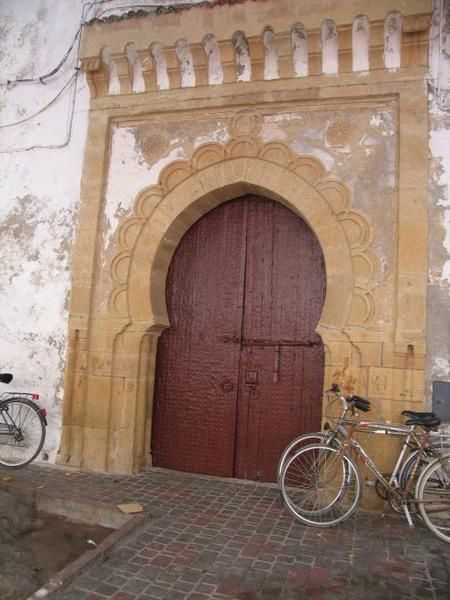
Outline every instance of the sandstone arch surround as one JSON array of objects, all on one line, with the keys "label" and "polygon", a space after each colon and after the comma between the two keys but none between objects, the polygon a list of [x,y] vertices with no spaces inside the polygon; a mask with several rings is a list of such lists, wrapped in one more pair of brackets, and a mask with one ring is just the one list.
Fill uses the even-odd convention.
[{"label": "sandstone arch surround", "polygon": [[[266,160],[256,157],[241,157],[227,160],[207,167],[191,175],[164,196],[142,228],[130,259],[127,292],[129,318],[132,323],[141,323],[157,333],[169,325],[165,302],[165,280],[172,256],[182,236],[197,219],[221,203],[246,194],[257,194],[279,201],[306,220],[317,236],[324,252],[328,276],[328,291],[321,320],[323,327],[344,327],[351,307],[353,282],[351,251],[343,228],[333,210],[323,196],[305,180],[285,167],[271,163],[269,170]],[[156,247],[150,258],[148,247]],[[332,309],[337,304],[340,308],[337,312]],[[330,235],[335,241],[330,245]]]},{"label": "sandstone arch surround", "polygon": [[[172,256],[182,236],[197,219],[221,203],[248,193],[259,194],[282,203],[304,219],[315,232],[324,253],[327,276],[326,298],[318,328],[326,349],[325,385],[329,384],[333,368],[330,359],[330,346],[346,347],[350,356],[354,345],[353,327],[364,327],[367,331],[376,330],[377,301],[376,292],[380,271],[378,260],[370,248],[372,230],[364,215],[352,208],[350,190],[341,182],[326,178],[324,166],[314,157],[296,155],[282,142],[262,143],[257,136],[259,132],[257,115],[244,111],[234,116],[230,128],[233,137],[226,145],[206,144],[197,148],[191,160],[174,161],[161,172],[158,185],[144,189],[136,198],[133,214],[120,223],[117,233],[118,252],[107,267],[113,286],[102,312],[91,315],[84,372],[79,374],[73,369],[71,395],[66,397],[63,433],[59,462],[91,470],[124,473],[139,471],[149,461],[152,407],[151,403],[158,335],[169,325],[165,301],[165,280]],[[248,135],[240,135],[242,127]]]}]

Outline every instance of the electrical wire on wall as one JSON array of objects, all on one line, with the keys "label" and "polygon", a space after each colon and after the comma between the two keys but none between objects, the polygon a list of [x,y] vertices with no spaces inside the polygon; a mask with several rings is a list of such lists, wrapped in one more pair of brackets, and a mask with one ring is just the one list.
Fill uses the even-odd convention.
[{"label": "electrical wire on wall", "polygon": [[71,97],[69,101],[69,109],[67,118],[67,122],[65,130],[66,134],[63,142],[59,144],[37,144],[30,146],[0,150],[0,154],[23,152],[38,149],[58,149],[63,148],[69,144],[71,138],[73,121],[74,119],[76,95],[78,70],[71,77],[65,85],[51,101],[36,113],[25,118],[18,122],[0,126],[0,129],[10,127],[27,122],[44,112],[61,97],[67,89],[71,88]]},{"label": "electrical wire on wall", "polygon": [[89,14],[96,4],[103,4],[114,0],[94,0],[83,5],[81,21],[70,46],[56,66],[49,72],[37,77],[23,78],[13,80],[9,80],[1,84],[9,89],[17,85],[39,83],[45,85],[46,80],[56,75],[62,68],[70,56],[75,46],[77,47],[77,52],[74,67],[74,72],[68,80],[53,98],[36,112],[20,120],[13,122],[4,124],[0,124],[0,130],[21,125],[33,119],[43,113],[58,101],[70,87],[71,89],[71,94],[64,141],[59,144],[49,144],[43,145],[39,144],[23,147],[0,150],[0,154],[29,151],[36,149],[59,149],[68,145],[71,138],[75,109],[79,68],[78,66],[81,42],[81,37],[82,29]]},{"label": "electrical wire on wall", "polygon": [[[43,113],[58,101],[72,84],[71,100],[69,102],[69,112],[67,121],[65,141],[61,144],[49,145],[34,145],[26,147],[0,150],[0,154],[33,150],[38,149],[58,149],[67,146],[71,139],[72,127],[74,117],[79,69],[78,65],[81,43],[81,36],[84,25],[88,22],[89,15],[94,7],[114,2],[116,0],[93,0],[82,5],[80,24],[69,47],[55,67],[43,75],[32,77],[12,79],[0,83],[0,87],[12,88],[18,85],[39,83],[45,85],[47,80],[57,75],[69,59],[76,46],[77,52],[74,67],[75,72],[51,100],[37,111],[17,121],[0,125],[0,130],[22,125]],[[141,8],[160,8],[169,5],[153,2],[143,4],[130,3],[101,11],[99,17],[116,10],[123,10]],[[176,2],[178,6],[188,6],[187,2]]]}]

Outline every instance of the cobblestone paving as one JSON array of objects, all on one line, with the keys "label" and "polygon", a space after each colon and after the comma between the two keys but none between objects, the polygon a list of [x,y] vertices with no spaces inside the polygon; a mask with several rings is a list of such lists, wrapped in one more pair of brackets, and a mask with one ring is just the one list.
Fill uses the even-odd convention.
[{"label": "cobblestone paving", "polygon": [[303,599],[320,600],[399,600],[414,599],[447,600],[450,596],[450,548],[419,523],[415,529],[409,529],[405,520],[396,515],[381,518],[380,513],[360,510],[352,518],[335,528],[319,529],[304,526],[293,519],[284,508],[276,488],[269,485],[183,474],[154,469],[129,477],[90,474],[34,465],[14,474],[14,484],[42,489],[55,495],[75,496],[79,499],[111,503],[140,502],[149,516],[149,520],[133,537],[114,550],[105,560],[76,579],[58,598],[65,600],[203,600],[212,599],[233,600]]}]

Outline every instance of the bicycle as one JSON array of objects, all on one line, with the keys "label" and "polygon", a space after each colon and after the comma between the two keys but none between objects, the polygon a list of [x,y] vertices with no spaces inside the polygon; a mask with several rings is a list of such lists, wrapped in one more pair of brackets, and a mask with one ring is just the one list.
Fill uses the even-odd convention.
[{"label": "bicycle", "polygon": [[[283,469],[288,457],[300,448],[312,443],[321,443],[337,447],[348,435],[344,428],[346,424],[353,424],[345,416],[347,409],[347,403],[358,403],[361,411],[366,412],[371,407],[369,402],[358,396],[341,396],[338,384],[332,384],[331,388],[325,392],[328,397],[329,407],[334,403],[330,401],[330,396],[334,395],[335,399],[345,403],[345,409],[338,419],[337,425],[334,429],[330,424],[333,419],[330,413],[328,417],[329,421],[324,424],[324,431],[302,434],[292,440],[284,449],[279,460],[277,470],[277,483],[281,488],[281,477]],[[404,436],[405,440],[400,457],[400,464],[398,476],[398,484],[404,489],[414,464],[418,448],[414,434],[414,427],[396,426],[387,427],[384,423],[380,424],[375,422],[361,422],[361,431],[368,433],[383,433],[389,435]],[[433,459],[445,453],[450,452],[450,435],[445,435],[430,429],[430,442],[425,448],[425,452],[422,458],[423,465],[428,464]],[[410,419],[417,416],[426,420],[433,420],[437,416],[432,412],[420,412],[405,410],[400,414]],[[388,500],[384,487],[375,479],[375,491],[382,500]],[[408,447],[411,452],[410,456],[404,460]],[[383,427],[383,431],[377,431],[378,427]],[[390,474],[384,476],[390,477]]]},{"label": "bicycle", "polygon": [[[340,397],[344,409],[336,427],[330,435],[329,440],[334,439],[336,443],[310,444],[297,450],[286,458],[281,472],[281,493],[288,510],[298,519],[306,524],[321,527],[334,526],[346,519],[356,510],[360,500],[363,482],[360,471],[351,454],[353,452],[373,474],[378,482],[385,490],[390,504],[395,510],[404,512],[410,526],[414,527],[410,507],[418,508],[424,521],[433,533],[445,541],[450,542],[450,455],[435,456],[432,431],[440,424],[440,420],[429,413],[418,413],[408,410],[409,421],[403,426],[367,422],[359,419],[356,409],[366,412],[370,409],[370,402],[357,396]],[[377,433],[405,436],[405,440],[391,475],[386,479],[370,456],[353,436],[357,430],[370,431]],[[405,455],[413,443],[415,447],[413,464],[409,471],[404,488],[399,484]],[[448,438],[445,434],[433,432],[441,438]],[[348,419],[348,412],[352,412],[352,418]],[[423,469],[424,459],[428,465]],[[416,473],[420,474],[416,482]]]},{"label": "bicycle", "polygon": [[[14,469],[26,466],[38,456],[42,449],[45,439],[47,422],[45,409],[40,407],[36,402],[39,398],[39,394],[9,392],[0,393],[0,466]],[[0,374],[0,382],[9,384],[14,377],[10,374]]]}]

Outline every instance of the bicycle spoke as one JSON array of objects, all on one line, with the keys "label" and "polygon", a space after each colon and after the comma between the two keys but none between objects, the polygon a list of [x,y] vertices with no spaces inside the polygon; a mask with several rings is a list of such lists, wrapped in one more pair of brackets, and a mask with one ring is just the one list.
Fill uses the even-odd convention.
[{"label": "bicycle spoke", "polygon": [[45,437],[45,425],[37,407],[30,401],[18,398],[6,401],[2,406],[2,415],[5,425],[0,431],[0,464],[9,467],[19,467],[29,463],[34,459],[41,450]]},{"label": "bicycle spoke", "polygon": [[445,541],[450,542],[450,456],[447,456],[437,459],[426,468],[418,480],[416,494],[419,506],[419,509],[426,524],[436,535]]},{"label": "bicycle spoke", "polygon": [[318,526],[327,526],[336,524],[351,514],[357,505],[361,490],[360,477],[351,461],[337,450],[324,445],[311,445],[301,449],[288,459],[282,473],[281,482],[282,495],[288,509],[300,520]]}]

